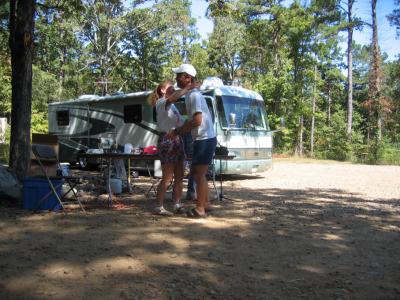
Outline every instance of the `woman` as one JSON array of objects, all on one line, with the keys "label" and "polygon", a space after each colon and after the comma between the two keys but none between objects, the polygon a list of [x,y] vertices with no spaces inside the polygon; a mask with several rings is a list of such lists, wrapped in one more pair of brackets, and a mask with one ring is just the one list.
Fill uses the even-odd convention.
[{"label": "woman", "polygon": [[157,197],[158,205],[155,209],[155,213],[162,215],[173,215],[170,211],[166,210],[163,205],[166,191],[170,183],[174,178],[173,195],[175,203],[174,210],[178,213],[184,213],[183,208],[180,202],[182,192],[185,154],[182,139],[179,137],[172,137],[166,133],[176,128],[183,125],[184,121],[180,113],[173,103],[190,90],[198,86],[198,84],[194,84],[182,90],[175,91],[173,85],[173,81],[169,80],[165,80],[159,84],[153,93],[148,97],[149,104],[156,108],[157,118],[157,125],[160,135],[157,145],[161,163],[162,173],[162,177],[157,190]]}]

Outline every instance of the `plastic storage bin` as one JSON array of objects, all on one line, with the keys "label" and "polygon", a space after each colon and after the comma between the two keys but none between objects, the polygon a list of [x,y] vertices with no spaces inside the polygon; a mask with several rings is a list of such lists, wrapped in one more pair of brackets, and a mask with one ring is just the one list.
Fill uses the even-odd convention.
[{"label": "plastic storage bin", "polygon": [[70,170],[70,164],[68,163],[60,163],[62,176],[69,176]]},{"label": "plastic storage bin", "polygon": [[[58,201],[56,197],[53,193],[37,207],[39,200],[51,191],[50,185],[46,179],[34,178],[27,178],[23,180],[23,208],[30,210],[60,210],[61,206]],[[60,196],[62,192],[62,186],[61,184],[62,180],[52,180],[53,185],[56,187],[57,194]],[[61,185],[58,187],[56,186]]]},{"label": "plastic storage bin", "polygon": [[111,178],[110,180],[110,184],[111,192],[115,194],[121,194],[122,192],[122,180],[119,178]]}]

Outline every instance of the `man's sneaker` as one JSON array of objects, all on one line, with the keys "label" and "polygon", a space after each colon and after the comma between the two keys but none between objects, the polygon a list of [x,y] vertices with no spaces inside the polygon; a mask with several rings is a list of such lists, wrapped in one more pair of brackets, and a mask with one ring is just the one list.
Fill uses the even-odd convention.
[{"label": "man's sneaker", "polygon": [[165,216],[172,216],[173,214],[173,213],[167,210],[162,206],[163,207],[157,207],[154,209],[154,213],[158,215]]}]

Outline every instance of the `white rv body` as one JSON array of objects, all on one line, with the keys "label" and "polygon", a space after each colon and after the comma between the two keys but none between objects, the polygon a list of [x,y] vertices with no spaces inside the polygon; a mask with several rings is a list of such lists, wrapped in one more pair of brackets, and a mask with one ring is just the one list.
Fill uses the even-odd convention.
[{"label": "white rv body", "polygon": [[[122,94],[111,96],[84,95],[75,100],[71,100],[51,103],[48,107],[49,133],[59,136],[59,152],[60,160],[72,163],[77,162],[77,152],[85,152],[91,148],[98,148],[101,138],[112,138],[117,145],[131,144],[133,148],[157,145],[158,136],[155,111],[146,101],[150,92],[137,92],[139,93]],[[258,93],[238,87],[226,86],[222,86],[202,91],[214,118],[214,123],[218,144],[227,147],[230,153],[236,155],[235,160],[218,162],[215,166],[218,174],[221,169],[223,174],[247,174],[263,171],[270,167],[272,162],[272,133],[269,128],[263,100]],[[251,125],[244,125],[243,118],[253,113],[259,126]],[[184,114],[184,104],[182,100],[175,105]],[[231,124],[233,117],[237,117],[237,123]]]},{"label": "white rv body", "polygon": [[[264,171],[271,167],[272,163],[272,153],[273,147],[272,136],[272,132],[269,127],[265,104],[260,94],[250,90],[239,87],[231,86],[221,86],[204,93],[206,96],[210,96],[214,105],[215,117],[215,127],[218,143],[222,146],[226,146],[231,154],[236,156],[234,160],[217,162],[216,165],[217,173],[230,174],[250,174]],[[231,118],[234,114],[236,120],[232,123]],[[255,120],[249,120],[251,115]]]}]

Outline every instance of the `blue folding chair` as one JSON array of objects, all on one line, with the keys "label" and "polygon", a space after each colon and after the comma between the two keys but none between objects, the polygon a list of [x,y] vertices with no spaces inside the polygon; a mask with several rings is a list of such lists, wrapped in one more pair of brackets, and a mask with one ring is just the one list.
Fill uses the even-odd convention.
[{"label": "blue folding chair", "polygon": [[[36,211],[44,201],[48,200],[52,193],[56,198],[58,202],[63,210],[65,212],[66,196],[72,192],[73,198],[79,205],[82,211],[85,212],[85,210],[74,188],[78,185],[82,183],[82,178],[73,176],[67,176],[63,174],[61,166],[55,151],[53,147],[49,145],[37,144],[32,144],[32,151],[43,173],[43,176],[46,178],[50,188],[50,192],[43,197],[39,200],[34,211]],[[56,164],[58,169],[57,176],[50,176],[47,170],[44,165],[46,163],[52,163]],[[63,184],[67,184],[68,188],[67,190],[61,192],[61,196],[56,192]],[[58,183],[57,185],[53,184],[53,180]]]}]

